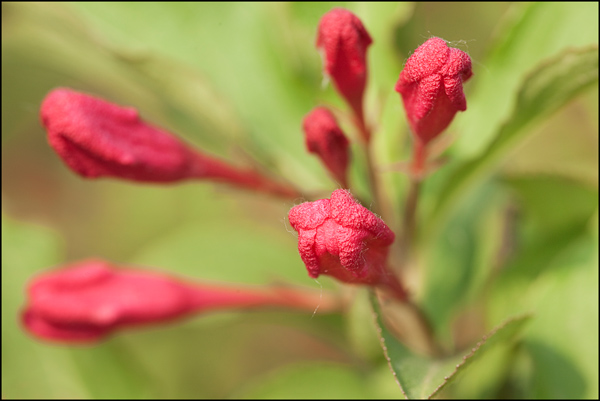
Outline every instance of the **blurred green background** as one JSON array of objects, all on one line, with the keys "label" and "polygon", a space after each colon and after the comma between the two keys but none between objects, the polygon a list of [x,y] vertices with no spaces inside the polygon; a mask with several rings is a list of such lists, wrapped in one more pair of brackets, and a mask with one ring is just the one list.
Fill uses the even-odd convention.
[{"label": "blurred green background", "polygon": [[[144,119],[178,134],[192,144],[241,164],[256,163],[325,198],[335,187],[314,157],[305,152],[300,126],[303,116],[319,103],[345,108],[330,86],[322,87],[321,59],[314,46],[317,21],[333,6],[345,6],[359,16],[375,41],[369,52],[368,115],[378,128],[375,150],[380,168],[407,158],[410,143],[399,95],[392,90],[406,57],[430,36],[440,36],[471,55],[475,75],[465,86],[469,111],[459,114],[446,135],[455,142],[446,153],[451,162],[425,184],[421,212],[420,270],[407,272],[442,341],[466,348],[499,322],[522,311],[535,313],[518,340],[478,362],[443,395],[465,397],[598,398],[598,97],[597,74],[598,3],[20,3],[2,2],[2,394],[4,398],[290,398],[397,398],[402,396],[382,354],[363,290],[345,316],[309,315],[276,311],[211,315],[169,325],[120,333],[93,348],[47,345],[29,337],[18,325],[18,312],[24,304],[26,282],[36,271],[94,255],[118,263],[143,265],[190,278],[256,284],[285,281],[313,288],[337,289],[330,279],[309,280],[285,216],[294,203],[206,183],[154,186],[107,180],[83,180],[68,170],[47,144],[37,113],[42,99],[53,87],[66,86],[100,96],[119,104],[136,106]],[[392,205],[401,205],[408,179],[388,170],[380,175]],[[354,152],[354,192],[369,199],[360,152]],[[565,56],[595,46],[595,80],[580,72],[592,63]],[[388,225],[397,228],[400,208],[395,206]],[[530,92],[550,101],[527,101]],[[549,64],[551,75],[534,75]]]}]

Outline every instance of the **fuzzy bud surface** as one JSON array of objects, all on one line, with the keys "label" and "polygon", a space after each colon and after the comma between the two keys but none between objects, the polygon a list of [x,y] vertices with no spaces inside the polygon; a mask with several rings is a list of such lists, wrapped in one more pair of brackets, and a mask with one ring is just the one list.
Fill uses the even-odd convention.
[{"label": "fuzzy bud surface", "polygon": [[142,121],[134,108],[118,106],[107,101],[65,88],[58,88],[49,93],[43,101],[40,112],[42,123],[47,130],[49,143],[68,166],[83,177],[92,178],[107,176],[147,182],[168,182],[188,178],[193,161],[193,154],[177,137]]},{"label": "fuzzy bud surface", "polygon": [[298,250],[311,278],[316,278],[323,273],[344,282],[372,285],[387,285],[392,278],[387,271],[386,262],[390,247],[396,236],[381,219],[358,203],[348,191],[339,189],[333,192],[330,199],[322,199],[312,202],[306,202],[291,209],[288,216],[291,225],[298,233]]},{"label": "fuzzy bud surface", "polygon": [[319,157],[335,179],[344,187],[348,187],[347,180],[347,171],[349,160],[349,142],[346,136],[339,126],[333,114],[327,109],[323,107],[316,107],[303,119],[303,128],[305,135],[305,140],[306,146],[309,152],[314,153]]},{"label": "fuzzy bud surface", "polygon": [[298,193],[295,188],[275,180],[255,170],[239,168],[219,159],[194,149],[172,134],[149,124],[141,120],[136,110],[130,107],[122,107],[99,98],[64,88],[59,88],[52,91],[45,97],[40,110],[42,124],[46,129],[50,145],[73,171],[86,178],[110,177],[140,182],[167,183],[190,179],[207,179],[226,183],[252,190],[285,197],[297,197]]},{"label": "fuzzy bud surface", "polygon": [[316,46],[321,51],[324,62],[324,72],[331,77],[337,89],[348,102],[358,115],[362,113],[362,100],[367,78],[367,68],[366,51],[372,40],[359,18],[348,10],[341,8],[334,8],[323,16],[319,22]]},{"label": "fuzzy bud surface", "polygon": [[467,106],[462,84],[472,76],[471,59],[466,53],[458,49],[449,47],[442,38],[432,37],[415,50],[406,63],[397,82],[395,89],[401,95],[410,127],[414,136],[424,144],[428,143],[443,131],[450,123],[458,111],[465,111]]},{"label": "fuzzy bud surface", "polygon": [[29,302],[22,316],[23,324],[30,332],[39,337],[52,340],[67,341],[93,341],[105,336],[118,327],[169,320],[188,313],[193,305],[192,291],[187,285],[167,276],[150,271],[118,268],[102,260],[86,260],[36,276],[28,287]]}]

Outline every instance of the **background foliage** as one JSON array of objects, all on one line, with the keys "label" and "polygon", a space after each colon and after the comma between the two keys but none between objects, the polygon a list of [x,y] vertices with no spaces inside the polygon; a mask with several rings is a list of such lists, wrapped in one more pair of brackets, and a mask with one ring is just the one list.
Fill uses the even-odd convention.
[{"label": "background foliage", "polygon": [[[435,394],[450,397],[598,398],[598,3],[146,3],[2,3],[2,395],[6,398],[197,398],[252,397],[343,398],[424,397],[446,382]],[[327,195],[335,188],[314,158],[305,152],[300,127],[302,117],[319,102],[344,107],[331,88],[322,86],[321,62],[313,43],[319,18],[333,6],[345,6],[358,15],[375,41],[369,52],[370,78],[366,105],[379,128],[375,145],[380,166],[407,159],[410,144],[399,97],[392,89],[407,56],[430,35],[440,36],[472,55],[475,76],[466,84],[469,111],[460,114],[445,135],[453,140],[445,167],[427,179],[420,209],[419,268],[407,272],[418,300],[430,316],[440,340],[457,354],[445,361],[433,361],[410,352],[373,319],[368,295],[361,290],[345,316],[308,315],[275,311],[210,315],[171,325],[120,333],[93,348],[42,344],[24,333],[17,322],[27,280],[37,271],[68,261],[99,255],[116,263],[145,265],[191,278],[257,284],[283,280],[316,288],[335,289],[337,284],[325,278],[316,282],[307,277],[285,218],[293,203],[206,184],[148,186],[108,180],[86,181],[69,172],[47,145],[38,117],[39,102],[52,87],[67,86],[138,108],[145,119],[179,134],[190,142],[234,161],[251,157],[310,192]],[[382,172],[388,197],[400,206],[408,180],[399,173]],[[352,176],[361,197],[368,198],[358,153]],[[389,360],[403,389],[399,390],[378,342],[378,328],[387,343]],[[475,348],[474,356],[458,370],[454,367]],[[499,330],[484,344],[481,337],[495,327]],[[393,215],[389,225],[396,227],[400,216]]]}]

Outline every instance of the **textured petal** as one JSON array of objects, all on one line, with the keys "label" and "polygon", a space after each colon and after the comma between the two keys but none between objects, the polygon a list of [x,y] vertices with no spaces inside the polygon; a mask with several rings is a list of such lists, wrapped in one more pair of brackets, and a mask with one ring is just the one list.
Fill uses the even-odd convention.
[{"label": "textured petal", "polygon": [[184,144],[171,134],[143,122],[134,108],[122,107],[94,97],[65,88],[58,88],[49,93],[43,101],[40,112],[42,122],[48,133],[49,143],[70,168],[85,177],[96,177],[109,176],[130,179],[138,181],[165,182],[179,180],[187,177],[192,156]]},{"label": "textured petal", "polygon": [[450,76],[444,78],[444,88],[445,92],[452,104],[456,110],[461,111],[466,111],[466,99],[463,91],[462,84],[462,79],[458,76]]},{"label": "textured petal", "polygon": [[29,330],[40,337],[61,340],[91,340],[96,339],[108,333],[118,326],[167,320],[187,313],[191,307],[191,290],[189,286],[165,276],[149,271],[126,269],[119,269],[106,262],[97,260],[86,260],[36,277],[28,288],[29,302],[23,314],[23,322]]},{"label": "textured petal", "polygon": [[318,28],[316,46],[322,52],[325,73],[331,77],[337,89],[355,109],[362,101],[362,97],[366,83],[367,75],[366,51],[372,40],[359,18],[349,11],[342,8],[334,8],[321,18]]},{"label": "textured petal", "polygon": [[389,280],[385,275],[385,265],[389,247],[394,241],[394,234],[381,219],[358,203],[348,191],[340,189],[333,192],[330,200],[326,199],[304,203],[293,208],[289,214],[290,223],[298,232],[298,247],[300,255],[306,266],[310,277],[317,277],[321,274],[326,274],[345,282],[372,285]]},{"label": "textured petal", "polygon": [[289,211],[288,218],[291,225],[296,231],[303,230],[313,230],[320,226],[330,215],[330,203],[329,199],[322,199],[314,202],[306,202],[296,206]]},{"label": "textured petal", "polygon": [[435,37],[428,40],[417,49],[408,59],[394,89],[401,94],[406,114],[413,134],[424,144],[438,136],[450,123],[457,112],[466,110],[466,101],[463,90],[462,84],[472,76],[471,61],[467,53],[455,48],[449,48],[444,40]]},{"label": "textured petal", "polygon": [[310,277],[317,278],[320,273],[319,261],[317,255],[315,251],[315,246],[316,230],[303,230],[299,233],[298,240],[298,248],[302,259],[305,264],[308,271]]},{"label": "textured petal", "polygon": [[349,160],[349,142],[332,113],[327,109],[323,107],[316,107],[303,119],[303,128],[305,135],[306,146],[309,152],[317,154],[334,178],[340,182],[345,188],[347,185],[347,171]]},{"label": "textured petal", "polygon": [[449,49],[445,41],[441,38],[433,37],[417,48],[408,60],[401,74],[407,82],[417,82],[432,74],[438,73],[446,64],[449,58]]}]

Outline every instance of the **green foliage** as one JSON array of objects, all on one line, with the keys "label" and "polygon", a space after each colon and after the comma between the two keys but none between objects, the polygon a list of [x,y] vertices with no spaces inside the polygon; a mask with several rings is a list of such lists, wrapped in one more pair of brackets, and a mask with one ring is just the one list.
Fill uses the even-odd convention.
[{"label": "green foliage", "polygon": [[576,95],[590,86],[598,83],[598,46],[578,50],[568,50],[553,59],[544,62],[525,79],[517,95],[517,100],[513,114],[505,124],[501,126],[493,141],[482,154],[475,159],[460,165],[450,178],[446,180],[440,194],[436,212],[432,215],[431,220],[443,219],[443,213],[450,203],[457,202],[455,198],[467,192],[466,187],[479,181],[478,176],[486,173],[511,146],[515,146],[529,132],[524,129],[537,119],[554,111],[563,106]]},{"label": "green foliage", "polygon": [[[377,319],[381,329],[380,334],[385,353],[398,384],[405,398],[412,399],[432,398],[441,392],[459,376],[468,375],[470,371],[469,367],[476,361],[487,356],[501,347],[505,347],[513,341],[515,336],[531,316],[525,315],[509,319],[485,335],[468,351],[461,351],[455,355],[441,358],[426,357],[415,353],[399,341],[386,329],[376,302],[372,304],[376,312]],[[497,367],[492,371],[498,371]]]},{"label": "green foliage", "polygon": [[[90,3],[3,3],[2,74],[3,211],[2,226],[2,395],[7,398],[398,398],[598,398],[598,3],[578,3],[108,3]],[[369,52],[370,77],[366,101],[367,115],[376,125],[375,154],[385,195],[392,201],[389,225],[397,232],[408,179],[387,167],[408,157],[410,141],[399,96],[392,88],[409,53],[431,35],[441,36],[472,55],[474,76],[466,85],[468,110],[458,115],[445,136],[457,138],[445,155],[448,162],[424,181],[418,219],[417,267],[407,272],[416,300],[427,316],[445,355],[436,357],[422,355],[403,342],[387,327],[379,304],[360,291],[347,293],[355,300],[344,316],[277,312],[227,313],[195,318],[182,323],[120,333],[95,347],[68,347],[38,342],[23,332],[18,321],[27,281],[37,272],[70,261],[93,256],[160,269],[193,279],[261,285],[278,281],[330,291],[341,290],[331,279],[309,280],[296,250],[296,240],[284,218],[294,202],[275,200],[218,186],[191,184],[158,187],[100,180],[87,182],[72,175],[47,146],[38,118],[39,101],[53,87],[66,86],[137,107],[144,119],[177,133],[193,144],[240,164],[253,160],[312,194],[329,194],[335,187],[314,157],[305,152],[300,126],[302,117],[317,103],[345,107],[331,86],[322,87],[321,60],[314,46],[316,27],[321,15],[336,5],[349,8],[361,18],[375,41]],[[352,177],[361,193],[368,195],[361,155],[355,153]],[[341,122],[351,136],[355,135],[348,121]]]}]

